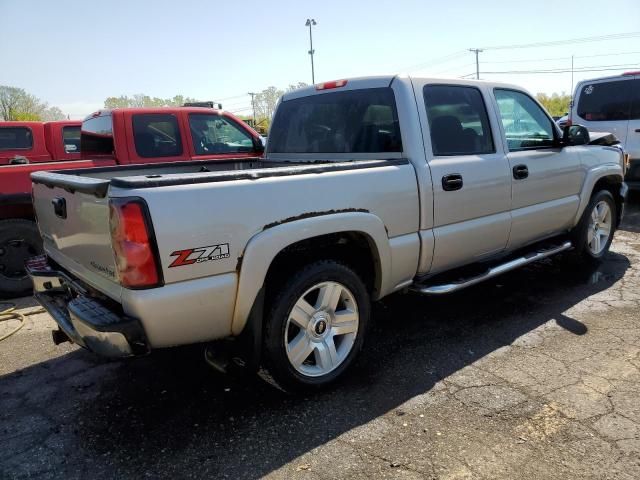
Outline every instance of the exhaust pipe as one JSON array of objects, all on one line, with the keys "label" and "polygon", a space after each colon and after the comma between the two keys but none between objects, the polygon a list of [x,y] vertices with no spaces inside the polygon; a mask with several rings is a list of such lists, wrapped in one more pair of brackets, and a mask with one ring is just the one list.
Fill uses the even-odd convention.
[{"label": "exhaust pipe", "polygon": [[71,340],[69,337],[65,332],[60,329],[56,329],[58,330],[52,330],[52,338],[53,342],[55,345],[59,345],[66,342],[70,342],[71,344]]}]

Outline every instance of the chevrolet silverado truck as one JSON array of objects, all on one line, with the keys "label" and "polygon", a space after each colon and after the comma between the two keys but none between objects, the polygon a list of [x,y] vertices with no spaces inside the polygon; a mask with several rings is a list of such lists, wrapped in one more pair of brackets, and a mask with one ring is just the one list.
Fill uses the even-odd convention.
[{"label": "chevrolet silverado truck", "polygon": [[622,151],[616,147],[589,145],[588,130],[575,124],[562,132],[531,95],[516,86],[475,81],[382,76],[328,82],[287,93],[278,103],[264,159],[99,168],[86,170],[32,173],[35,208],[47,255],[32,259],[28,266],[38,301],[48,310],[61,328],[54,333],[55,342],[70,340],[98,354],[116,357],[142,355],[154,349],[231,338],[238,344],[238,363],[263,368],[285,389],[319,388],[337,379],[351,366],[361,348],[370,320],[370,302],[407,289],[426,295],[440,295],[457,291],[526,264],[569,250],[584,262],[598,262],[606,255],[622,214],[626,191]]},{"label": "chevrolet silverado truck", "polygon": [[42,252],[41,240],[34,219],[31,197],[31,184],[30,173],[41,170],[47,171],[116,165],[140,164],[171,161],[195,161],[236,157],[254,157],[262,153],[256,150],[258,135],[238,118],[224,111],[207,108],[130,108],[98,111],[81,122],[0,122],[0,296],[15,296],[27,293],[31,287],[31,282],[24,268],[24,262],[32,256]]}]

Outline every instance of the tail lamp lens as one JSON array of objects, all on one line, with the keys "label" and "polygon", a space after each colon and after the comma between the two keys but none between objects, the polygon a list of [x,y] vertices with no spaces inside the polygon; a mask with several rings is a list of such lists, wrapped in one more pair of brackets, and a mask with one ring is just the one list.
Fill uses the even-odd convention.
[{"label": "tail lamp lens", "polygon": [[155,246],[152,242],[151,225],[148,217],[145,203],[141,199],[133,198],[110,199],[109,205],[110,211],[110,224],[112,244],[115,255],[117,271],[122,286],[132,288],[146,288],[157,286],[161,283],[156,254]]}]

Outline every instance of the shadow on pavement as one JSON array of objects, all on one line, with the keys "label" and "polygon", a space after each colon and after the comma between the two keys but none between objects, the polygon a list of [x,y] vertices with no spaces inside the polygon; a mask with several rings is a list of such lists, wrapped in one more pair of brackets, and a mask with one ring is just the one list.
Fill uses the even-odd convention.
[{"label": "shadow on pavement", "polygon": [[613,252],[597,272],[577,270],[560,257],[502,276],[493,281],[447,297],[431,298],[397,294],[373,306],[373,326],[361,358],[349,375],[332,390],[308,396],[289,396],[254,378],[241,380],[215,375],[202,361],[200,349],[175,349],[127,362],[105,362],[81,350],[0,378],[0,392],[25,392],[13,408],[9,405],[12,395],[0,394],[0,405],[14,410],[3,423],[25,421],[21,416],[39,412],[46,419],[20,435],[6,435],[0,442],[0,465],[5,464],[5,471],[25,470],[23,456],[45,444],[51,453],[47,465],[55,475],[75,479],[90,474],[111,477],[203,477],[253,478],[263,476],[345,432],[370,421],[429,391],[435,383],[554,318],[560,326],[577,335],[585,335],[587,326],[563,314],[567,309],[620,280],[629,266],[628,258]]}]

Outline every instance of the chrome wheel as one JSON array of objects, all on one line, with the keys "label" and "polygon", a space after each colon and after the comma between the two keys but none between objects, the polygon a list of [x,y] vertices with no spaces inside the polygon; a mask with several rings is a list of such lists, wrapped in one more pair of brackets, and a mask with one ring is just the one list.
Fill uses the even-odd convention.
[{"label": "chrome wheel", "polygon": [[342,284],[332,281],[326,281],[315,285],[309,289],[298,299],[289,313],[284,332],[284,339],[288,360],[296,371],[306,376],[316,377],[328,374],[339,366],[347,357],[353,348],[358,331],[359,323],[358,307],[352,292]]},{"label": "chrome wheel", "polygon": [[599,255],[606,247],[612,232],[612,212],[610,206],[606,201],[602,200],[595,205],[590,216],[587,232],[587,244],[590,251],[593,255]]}]

